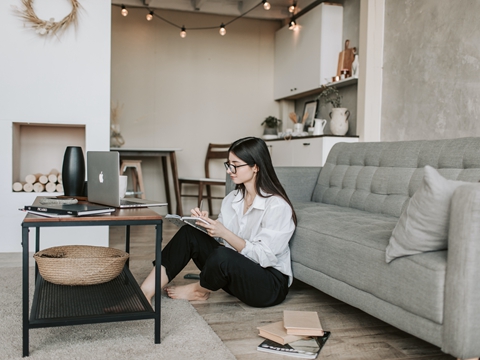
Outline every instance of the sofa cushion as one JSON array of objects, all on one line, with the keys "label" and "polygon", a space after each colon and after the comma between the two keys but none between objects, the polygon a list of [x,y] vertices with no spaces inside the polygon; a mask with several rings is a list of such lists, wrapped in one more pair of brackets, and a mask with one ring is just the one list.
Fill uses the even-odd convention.
[{"label": "sofa cushion", "polygon": [[400,217],[410,198],[420,186],[424,176],[424,168],[427,164],[437,169],[446,179],[478,182],[480,178],[480,141],[476,138],[460,138],[425,141],[421,140],[417,141],[362,143],[338,143],[333,147],[321,172],[313,196],[313,201],[357,209],[375,213]]},{"label": "sofa cushion", "polygon": [[446,262],[446,252],[442,251],[420,254],[399,259],[389,265],[385,261],[385,250],[398,218],[391,216],[371,213],[349,208],[312,202],[293,202],[298,219],[298,226],[291,241],[292,261],[325,274],[400,307],[410,312],[441,324],[443,317],[443,302]]},{"label": "sofa cushion", "polygon": [[459,186],[469,184],[468,182],[448,180],[443,177],[432,167],[426,165],[424,178],[420,187],[411,198],[407,206],[402,213],[398,222],[394,229],[388,245],[386,249],[386,258],[387,264],[399,257],[416,254],[429,251],[434,251],[447,249],[448,239],[448,234],[451,200],[454,192]]}]

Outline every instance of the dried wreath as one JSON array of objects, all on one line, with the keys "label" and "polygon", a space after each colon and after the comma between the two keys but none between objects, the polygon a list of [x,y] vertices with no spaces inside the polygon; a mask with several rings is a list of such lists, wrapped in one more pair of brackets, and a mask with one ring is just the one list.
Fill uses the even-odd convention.
[{"label": "dried wreath", "polygon": [[33,0],[21,0],[24,8],[21,10],[14,6],[14,8],[18,15],[26,21],[32,24],[32,28],[36,29],[36,33],[42,35],[53,35],[59,31],[63,31],[72,23],[76,26],[77,18],[77,13],[80,8],[80,5],[77,0],[70,0],[72,7],[72,11],[59,22],[55,22],[53,17],[49,19],[51,20],[46,21],[39,18],[38,17],[33,9]]}]

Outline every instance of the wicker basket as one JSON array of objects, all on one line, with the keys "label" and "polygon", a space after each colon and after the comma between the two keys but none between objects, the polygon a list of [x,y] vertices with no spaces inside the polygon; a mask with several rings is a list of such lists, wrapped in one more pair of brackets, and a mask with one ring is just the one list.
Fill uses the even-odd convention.
[{"label": "wicker basket", "polygon": [[106,247],[89,246],[79,245],[63,246],[49,248],[35,253],[34,257],[37,263],[40,274],[45,280],[58,285],[89,285],[98,284],[110,281],[120,274],[129,256],[126,252],[117,249]]}]

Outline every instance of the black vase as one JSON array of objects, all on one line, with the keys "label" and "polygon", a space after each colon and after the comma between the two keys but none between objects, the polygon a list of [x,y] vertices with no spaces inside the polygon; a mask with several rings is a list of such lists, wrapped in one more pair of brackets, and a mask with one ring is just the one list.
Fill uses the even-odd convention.
[{"label": "black vase", "polygon": [[64,156],[62,169],[62,173],[64,193],[67,196],[84,196],[85,169],[85,164],[83,152],[82,148],[78,146],[70,146],[66,148]]}]

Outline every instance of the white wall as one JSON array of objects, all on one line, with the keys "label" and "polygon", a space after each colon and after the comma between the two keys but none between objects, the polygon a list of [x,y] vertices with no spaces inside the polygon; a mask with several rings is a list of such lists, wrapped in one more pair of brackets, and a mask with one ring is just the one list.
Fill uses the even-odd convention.
[{"label": "white wall", "polygon": [[[179,147],[183,149],[177,156],[180,176],[193,176],[203,174],[204,159],[208,143],[228,143],[245,136],[261,136],[264,128],[259,125],[268,115],[279,116],[278,104],[273,100],[274,33],[282,24],[277,21],[240,19],[228,26],[226,36],[219,36],[218,29],[189,31],[188,27],[218,26],[223,22],[230,21],[229,17],[169,11],[156,11],[163,17],[174,23],[187,26],[187,37],[183,39],[179,36],[180,30],[156,18],[149,22],[145,20],[146,11],[142,9],[130,9],[127,17],[120,16],[120,8],[112,6],[112,101],[124,106],[119,120],[122,134],[126,142],[124,147]],[[145,184],[147,198],[165,200],[163,180],[158,161],[144,159]],[[184,211],[188,213],[195,200],[191,198],[183,198]],[[215,176],[224,177],[225,172],[222,165],[215,170]],[[214,213],[218,213],[218,203]]]},{"label": "white wall", "polygon": [[[0,193],[3,203],[0,209],[0,229],[2,229],[2,239],[0,243],[0,252],[12,252],[21,251],[21,230],[20,223],[25,215],[17,209],[32,202],[37,195],[32,193],[12,193],[12,186],[13,176],[12,149],[13,145],[12,123],[59,124],[80,125],[86,128],[85,150],[108,150],[109,144],[110,90],[110,72],[111,6],[109,0],[82,0],[77,29],[70,27],[65,33],[52,37],[40,36],[26,26],[23,21],[12,12],[12,5],[20,6],[21,1],[7,0],[0,2],[0,30],[3,35],[0,41],[0,151],[2,169],[0,176]],[[84,228],[73,232],[67,228],[63,234],[57,229],[46,229],[42,231],[42,247],[48,247],[60,240],[64,243],[85,243],[108,244],[108,228],[99,228],[95,231]],[[36,14],[42,19],[54,18],[58,21],[71,11],[71,3],[61,0],[35,1]],[[41,172],[47,172],[52,168],[50,164],[46,164],[44,169],[37,169]],[[61,163],[54,166],[61,171]]]}]

